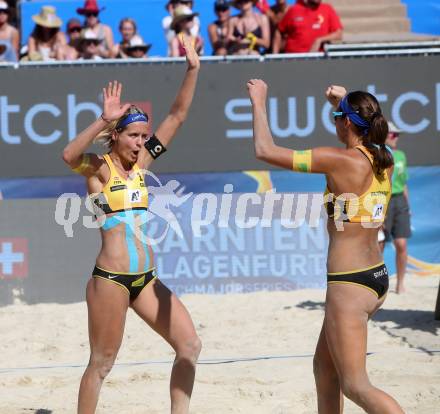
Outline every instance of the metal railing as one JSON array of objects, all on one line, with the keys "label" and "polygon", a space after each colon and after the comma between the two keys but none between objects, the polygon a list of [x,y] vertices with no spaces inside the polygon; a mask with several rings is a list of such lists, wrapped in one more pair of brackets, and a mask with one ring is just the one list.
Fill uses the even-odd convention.
[{"label": "metal railing", "polygon": [[[275,54],[259,55],[252,55],[204,56],[200,58],[202,63],[228,63],[248,61],[249,62],[281,61],[289,61],[298,59],[305,60],[314,60],[341,58],[382,57],[411,56],[424,55],[422,56],[436,55],[440,55],[440,41],[430,41],[428,42],[414,42],[384,43],[341,45],[327,45],[324,52],[312,53]],[[40,67],[88,66],[113,65],[134,65],[157,64],[181,64],[185,62],[185,57],[150,57],[141,59],[106,59],[97,61],[93,60],[57,61],[30,61],[13,63],[5,62],[0,62],[0,68]]]},{"label": "metal railing", "polygon": [[440,38],[439,40],[419,41],[386,42],[358,43],[335,44],[329,43],[324,46],[325,53],[339,52],[344,51],[371,51],[378,50],[417,49],[425,49],[432,48],[436,49],[440,48]]}]

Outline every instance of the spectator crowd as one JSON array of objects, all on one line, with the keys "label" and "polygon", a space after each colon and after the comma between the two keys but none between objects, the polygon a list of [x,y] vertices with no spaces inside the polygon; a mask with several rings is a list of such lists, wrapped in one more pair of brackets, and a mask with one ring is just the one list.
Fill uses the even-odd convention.
[{"label": "spectator crowd", "polygon": [[[254,55],[270,53],[304,53],[322,51],[325,43],[342,39],[342,26],[339,18],[332,6],[317,0],[298,0],[290,5],[287,0],[275,0],[271,6],[267,0],[213,0],[213,4],[216,20],[208,25],[208,40],[201,36],[201,17],[194,8],[194,0],[164,0],[164,5],[168,15],[162,19],[162,27],[168,47],[167,55],[171,57],[184,56],[181,34],[188,36],[199,54],[204,55],[206,40],[210,43],[214,55]],[[119,23],[119,43],[115,43],[115,37],[110,26],[101,22],[99,17],[103,9],[96,0],[86,0],[84,4],[76,10],[78,16],[68,20],[63,31],[63,22],[58,15],[55,6],[43,5],[38,13],[32,16],[34,27],[28,39],[20,45],[19,33],[15,26],[15,1],[0,0],[0,62],[67,60],[99,60],[111,58],[146,58],[152,45],[145,42],[138,32],[138,24],[133,18],[125,17]]]}]

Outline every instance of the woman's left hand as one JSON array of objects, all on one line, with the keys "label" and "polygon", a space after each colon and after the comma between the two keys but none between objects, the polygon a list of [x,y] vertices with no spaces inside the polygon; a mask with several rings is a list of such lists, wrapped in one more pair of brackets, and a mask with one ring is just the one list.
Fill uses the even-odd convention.
[{"label": "woman's left hand", "polygon": [[185,50],[188,69],[196,69],[196,70],[200,68],[200,60],[191,40],[187,35],[183,34],[179,36],[179,39],[182,44],[182,45]]},{"label": "woman's left hand", "polygon": [[267,89],[268,89],[267,85],[263,80],[259,79],[252,79],[247,82],[247,87],[250,98],[252,102],[252,104],[256,104],[260,103],[265,104],[267,96]]}]

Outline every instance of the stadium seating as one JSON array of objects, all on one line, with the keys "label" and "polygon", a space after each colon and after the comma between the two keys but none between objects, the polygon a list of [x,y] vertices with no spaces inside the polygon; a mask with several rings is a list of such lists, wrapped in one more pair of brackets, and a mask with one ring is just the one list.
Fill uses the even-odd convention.
[{"label": "stadium seating", "polygon": [[401,0],[364,0],[360,1],[346,0],[327,0],[327,2],[332,4],[340,16],[344,27],[344,32],[343,43],[348,43],[414,41],[432,40],[436,38],[434,35],[428,35],[412,33],[412,23],[408,17],[407,6]]}]

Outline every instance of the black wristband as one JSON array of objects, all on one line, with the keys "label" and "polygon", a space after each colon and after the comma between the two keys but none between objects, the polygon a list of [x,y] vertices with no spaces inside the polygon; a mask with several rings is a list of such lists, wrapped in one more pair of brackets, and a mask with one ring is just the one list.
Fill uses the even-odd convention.
[{"label": "black wristband", "polygon": [[154,134],[145,142],[144,146],[152,157],[154,159],[158,158],[162,153],[166,152],[166,148],[165,147]]},{"label": "black wristband", "polygon": [[104,122],[108,123],[112,122],[112,121],[105,118],[104,117],[102,113],[100,116],[100,117]]}]

